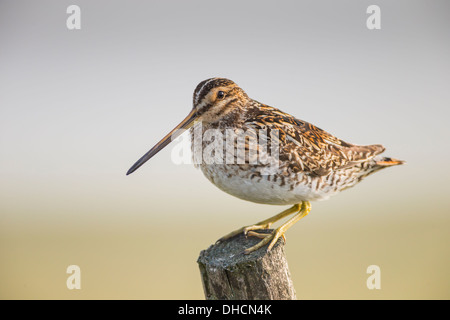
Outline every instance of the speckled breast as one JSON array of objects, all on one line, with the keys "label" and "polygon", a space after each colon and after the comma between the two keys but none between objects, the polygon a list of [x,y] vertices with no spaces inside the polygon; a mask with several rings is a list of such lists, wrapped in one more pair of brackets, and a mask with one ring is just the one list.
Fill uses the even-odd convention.
[{"label": "speckled breast", "polygon": [[203,163],[199,166],[205,176],[215,185],[222,190],[234,196],[244,200],[265,204],[282,205],[296,204],[304,201],[325,200],[338,191],[330,184],[327,186],[326,179],[314,178],[301,173],[293,174],[289,176],[278,174],[265,175],[261,173],[260,167],[248,165],[206,164]]}]

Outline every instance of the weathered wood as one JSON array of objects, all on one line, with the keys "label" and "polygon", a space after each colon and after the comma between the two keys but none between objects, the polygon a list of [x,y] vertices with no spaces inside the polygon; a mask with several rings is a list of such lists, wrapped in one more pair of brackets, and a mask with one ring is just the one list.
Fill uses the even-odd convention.
[{"label": "weathered wood", "polygon": [[245,249],[254,245],[262,239],[252,237],[245,238],[242,234],[222,242],[218,243],[201,252],[198,260],[205,297],[209,300],[291,300],[296,299],[296,293],[292,282],[284,249],[284,241],[280,238],[271,251],[267,252],[265,247],[249,254],[242,253]]}]

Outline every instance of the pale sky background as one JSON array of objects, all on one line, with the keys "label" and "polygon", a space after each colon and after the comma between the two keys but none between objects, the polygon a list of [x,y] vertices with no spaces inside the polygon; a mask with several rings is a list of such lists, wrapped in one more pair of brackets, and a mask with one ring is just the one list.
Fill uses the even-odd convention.
[{"label": "pale sky background", "polygon": [[[192,166],[172,163],[170,146],[130,176],[124,176],[129,167],[187,115],[192,107],[192,93],[199,81],[216,76],[231,78],[256,100],[282,109],[347,141],[358,144],[384,144],[387,156],[407,160],[407,165],[385,170],[326,202],[312,203],[312,213],[287,232],[287,254],[298,298],[365,299],[450,298],[449,196],[450,76],[450,2],[444,1],[50,1],[0,1],[0,298],[65,298],[203,299],[203,295],[196,260],[200,251],[228,232],[276,214],[286,207],[253,204],[234,198],[217,189]],[[72,292],[65,287],[67,265],[78,264],[82,271],[82,290]],[[365,288],[366,268],[373,263],[381,267],[383,289],[375,291]],[[66,8],[73,3],[81,7],[81,30],[68,31]],[[374,3],[381,7],[381,30],[366,29],[367,7]]]}]

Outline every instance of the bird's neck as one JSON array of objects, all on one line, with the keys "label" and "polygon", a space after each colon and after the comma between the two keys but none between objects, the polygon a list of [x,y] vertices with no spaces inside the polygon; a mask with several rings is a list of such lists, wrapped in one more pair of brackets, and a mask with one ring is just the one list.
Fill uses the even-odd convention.
[{"label": "bird's neck", "polygon": [[221,117],[218,121],[212,122],[203,122],[203,126],[205,130],[210,129],[221,129],[241,127],[244,122],[245,122],[247,110],[245,107],[239,104],[235,104],[233,108]]}]

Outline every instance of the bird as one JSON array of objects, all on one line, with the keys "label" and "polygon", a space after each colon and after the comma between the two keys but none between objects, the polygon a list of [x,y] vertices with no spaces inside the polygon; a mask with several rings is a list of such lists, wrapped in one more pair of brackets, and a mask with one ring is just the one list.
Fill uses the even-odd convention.
[{"label": "bird", "polygon": [[[194,90],[193,99],[193,107],[186,118],[145,154],[128,170],[127,175],[131,174],[170,143],[183,132],[190,129],[193,157],[201,158],[193,162],[211,182],[221,190],[238,198],[256,203],[291,206],[289,208],[274,216],[251,225],[244,226],[220,238],[218,242],[224,241],[242,233],[246,236],[257,237],[261,239],[257,244],[245,249],[244,253],[248,254],[268,245],[266,249],[269,252],[280,237],[285,240],[285,232],[311,211],[311,201],[325,200],[357,184],[367,176],[382,169],[403,164],[405,161],[383,156],[385,149],[381,144],[365,145],[358,145],[346,142],[310,123],[299,119],[274,107],[259,102],[249,97],[246,92],[230,79],[215,77],[200,82]],[[291,217],[278,228],[267,231],[275,222],[287,217]],[[216,135],[213,144],[210,139],[205,139],[205,135],[211,132]],[[202,158],[207,150],[214,150],[214,155]],[[255,156],[263,155],[259,161],[255,161]],[[226,143],[219,140],[227,137]]]}]

